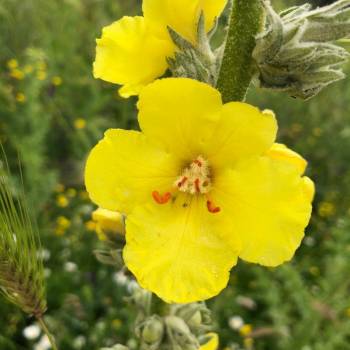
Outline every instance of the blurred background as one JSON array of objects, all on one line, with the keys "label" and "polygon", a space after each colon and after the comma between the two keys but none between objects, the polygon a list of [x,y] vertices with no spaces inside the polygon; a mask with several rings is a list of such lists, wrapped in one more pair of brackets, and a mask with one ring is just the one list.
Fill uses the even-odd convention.
[{"label": "blurred background", "polygon": [[[100,35],[102,27],[126,14],[131,15],[140,13],[141,1],[131,0],[0,0],[0,137],[14,170],[18,162],[18,153],[22,165],[27,196],[39,224],[42,240],[48,287],[49,320],[62,350],[81,349],[92,350],[119,342],[132,344],[132,330],[133,312],[123,299],[129,293],[114,269],[98,263],[92,253],[98,242],[90,212],[94,209],[84,189],[82,173],[86,157],[90,149],[109,127],[137,128],[134,99],[123,100],[118,97],[116,86],[92,79],[92,70],[96,38]],[[221,349],[234,342],[240,349],[279,350],[345,350],[350,348],[350,78],[327,88],[313,100],[306,102],[293,99],[283,94],[250,90],[248,102],[276,111],[280,123],[279,140],[302,154],[309,162],[308,175],[318,184],[312,222],[307,230],[306,237],[292,262],[275,269],[269,269],[241,262],[233,271],[229,286],[220,296],[209,301],[221,340]],[[0,298],[0,350],[47,349],[39,335],[22,331],[34,322]],[[280,9],[297,4],[292,0],[273,0],[274,5]],[[332,1],[315,1],[313,5],[323,5]],[[345,69],[350,74],[350,65]]]}]

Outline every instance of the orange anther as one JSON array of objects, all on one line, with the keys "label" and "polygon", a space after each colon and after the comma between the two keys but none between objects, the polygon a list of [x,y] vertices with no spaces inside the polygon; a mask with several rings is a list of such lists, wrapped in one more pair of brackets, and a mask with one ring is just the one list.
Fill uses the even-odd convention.
[{"label": "orange anther", "polygon": [[188,179],[185,175],[178,184],[178,186],[179,188],[183,186],[186,182]]},{"label": "orange anther", "polygon": [[202,166],[202,162],[197,159],[193,162],[196,164],[200,167]]},{"label": "orange anther", "polygon": [[153,199],[159,204],[166,204],[171,198],[171,193],[169,192],[167,192],[163,195],[162,195],[157,191],[153,191],[152,194]]},{"label": "orange anther", "polygon": [[207,207],[209,212],[212,213],[217,213],[221,211],[220,207],[215,207],[213,203],[209,200],[207,202]]},{"label": "orange anther", "polygon": [[195,186],[196,192],[200,193],[201,192],[200,187],[200,180],[197,178],[194,183],[195,183]]}]

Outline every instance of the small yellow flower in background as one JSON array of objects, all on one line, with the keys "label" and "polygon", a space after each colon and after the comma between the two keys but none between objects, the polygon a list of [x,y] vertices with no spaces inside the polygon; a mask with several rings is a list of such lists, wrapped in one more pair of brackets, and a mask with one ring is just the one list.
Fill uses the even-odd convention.
[{"label": "small yellow flower in background", "polygon": [[26,100],[26,95],[25,97],[24,93],[20,92],[18,94],[17,92],[15,99],[16,97],[16,101],[20,103],[24,103]]},{"label": "small yellow flower in background", "polygon": [[64,216],[59,216],[56,221],[57,225],[58,226],[62,228],[67,229],[71,226],[71,223],[69,219],[68,219]]},{"label": "small yellow flower in background", "polygon": [[247,350],[251,350],[253,347],[254,343],[254,339],[250,337],[246,337],[243,341],[245,349]]},{"label": "small yellow flower in background", "polygon": [[36,75],[37,79],[41,81],[44,81],[47,77],[47,72],[43,70],[39,70]]},{"label": "small yellow flower in background", "polygon": [[346,316],[350,318],[350,307],[346,309],[345,312]]},{"label": "small yellow flower in background", "polygon": [[96,221],[96,231],[100,240],[106,240],[110,238],[112,239],[118,234],[125,235],[125,226],[124,219],[123,215],[118,212],[110,211],[105,209],[99,208],[92,213],[92,218],[95,223]]},{"label": "small yellow flower in background", "polygon": [[29,74],[33,72],[34,68],[32,65],[28,64],[24,66],[23,71],[27,74]]},{"label": "small yellow flower in background", "polygon": [[252,325],[248,324],[244,324],[239,330],[240,335],[244,337],[248,337],[252,332],[253,328]]},{"label": "small yellow flower in background", "polygon": [[320,203],[318,209],[318,213],[320,217],[326,218],[330,217],[334,215],[336,210],[335,206],[332,202],[324,201]]},{"label": "small yellow flower in background", "polygon": [[219,338],[217,334],[215,333],[210,333],[206,336],[210,337],[210,340],[205,344],[201,346],[199,350],[217,350],[219,346]]},{"label": "small yellow flower in background", "polygon": [[167,302],[186,303],[207,299],[216,295],[227,285],[231,269],[236,263],[238,257],[249,262],[273,267],[290,260],[304,237],[304,230],[310,219],[314,189],[313,181],[303,175],[307,163],[298,154],[281,145],[274,145],[278,126],[274,115],[270,111],[262,112],[253,106],[239,102],[234,102],[223,105],[220,93],[208,85],[186,78],[170,78],[156,81],[143,89],[138,101],[140,132],[116,129],[108,130],[104,138],[90,153],[86,166],[85,177],[86,187],[92,200],[101,207],[126,214],[126,244],[123,255],[127,267],[136,277],[142,287],[153,292]]},{"label": "small yellow flower in background", "polygon": [[77,197],[76,196],[77,194],[77,190],[73,188],[69,188],[66,192],[66,195],[71,198]]},{"label": "small yellow flower in background", "polygon": [[51,81],[54,86],[59,86],[61,85],[63,81],[61,77],[57,76],[54,76]]},{"label": "small yellow flower in background", "polygon": [[95,222],[91,220],[90,220],[86,222],[85,225],[86,229],[89,231],[95,231],[96,229],[96,224],[97,226],[96,222]]},{"label": "small yellow flower in background", "polygon": [[167,27],[171,28],[188,40],[194,43],[196,39],[196,28],[202,10],[206,20],[206,27],[208,31],[212,28],[215,18],[219,16],[228,0],[174,0],[170,1],[158,0],[143,0],[143,16],[130,17],[126,16],[103,29],[102,38],[97,40],[96,59],[94,65],[94,76],[103,80],[124,86],[120,89],[120,96],[125,97],[137,95],[143,87],[165,73],[168,67],[167,58],[174,55],[176,48],[170,37]]},{"label": "small yellow flower in background", "polygon": [[12,70],[16,69],[18,66],[18,61],[15,59],[9,59],[11,60],[7,61],[7,67]]},{"label": "small yellow flower in background", "polygon": [[85,128],[86,126],[86,120],[82,118],[79,118],[74,121],[74,126],[77,130],[81,130]]},{"label": "small yellow flower in background", "polygon": [[69,199],[63,194],[61,194],[56,197],[56,203],[59,207],[64,208],[66,208],[69,204]]},{"label": "small yellow flower in background", "polygon": [[15,79],[19,80],[23,80],[25,76],[24,72],[19,69],[14,69],[10,71],[10,76]]},{"label": "small yellow flower in background", "polygon": [[64,216],[59,216],[56,221],[56,225],[55,234],[59,236],[64,235],[64,234],[66,231],[71,225],[71,221]]}]

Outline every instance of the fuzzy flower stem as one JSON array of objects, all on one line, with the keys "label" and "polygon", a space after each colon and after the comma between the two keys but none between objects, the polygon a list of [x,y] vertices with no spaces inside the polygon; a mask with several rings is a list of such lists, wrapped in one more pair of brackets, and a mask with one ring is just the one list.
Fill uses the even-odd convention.
[{"label": "fuzzy flower stem", "polygon": [[53,350],[58,350],[55,340],[53,336],[49,330],[43,318],[44,317],[37,317],[37,319],[43,331],[46,335],[48,338]]},{"label": "fuzzy flower stem", "polygon": [[243,101],[245,97],[254,73],[252,53],[255,47],[255,38],[262,28],[264,16],[264,11],[260,0],[234,0],[232,5],[231,14],[224,52],[217,84],[217,88],[221,92],[224,103],[235,101]]}]

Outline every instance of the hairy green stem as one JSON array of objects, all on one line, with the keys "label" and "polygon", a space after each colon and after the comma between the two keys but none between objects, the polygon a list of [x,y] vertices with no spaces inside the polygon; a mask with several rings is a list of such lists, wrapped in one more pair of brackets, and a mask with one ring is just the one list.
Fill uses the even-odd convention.
[{"label": "hairy green stem", "polygon": [[42,316],[41,317],[37,317],[37,319],[43,331],[46,335],[48,338],[53,350],[58,350],[55,340],[53,336],[49,330]]},{"label": "hairy green stem", "polygon": [[264,18],[264,11],[260,0],[234,0],[232,7],[229,27],[226,40],[226,44],[220,70],[217,86],[218,90],[221,92],[224,103],[235,101],[243,101],[245,97],[253,76],[254,68],[252,54],[255,47],[255,37],[261,30]]}]

